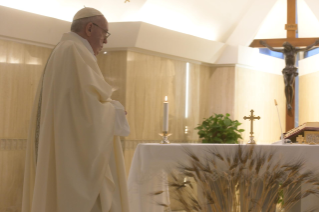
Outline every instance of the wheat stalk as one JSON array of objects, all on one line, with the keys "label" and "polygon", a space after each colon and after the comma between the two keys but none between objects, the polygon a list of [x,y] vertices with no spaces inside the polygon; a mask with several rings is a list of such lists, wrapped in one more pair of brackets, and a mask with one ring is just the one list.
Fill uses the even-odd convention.
[{"label": "wheat stalk", "polygon": [[[279,192],[283,193],[285,198],[282,207],[285,211],[289,211],[298,201],[310,195],[319,195],[319,182],[312,171],[300,173],[304,163],[300,160],[294,163],[282,164],[273,160],[276,155],[274,151],[268,152],[256,152],[254,146],[244,146],[238,145],[237,151],[233,153],[222,154],[215,150],[209,150],[205,157],[200,158],[190,151],[185,151],[189,155],[190,161],[187,165],[180,163],[177,168],[179,173],[178,176],[172,172],[168,186],[175,191],[175,198],[182,206],[184,211],[191,212],[251,212],[274,211],[280,197]],[[170,212],[172,206],[161,203],[157,203]],[[313,187],[305,191],[300,190],[302,185],[310,185]],[[157,191],[152,195],[163,195],[164,191]],[[219,174],[219,178],[215,179],[215,174]],[[193,180],[182,180],[186,177]]]}]

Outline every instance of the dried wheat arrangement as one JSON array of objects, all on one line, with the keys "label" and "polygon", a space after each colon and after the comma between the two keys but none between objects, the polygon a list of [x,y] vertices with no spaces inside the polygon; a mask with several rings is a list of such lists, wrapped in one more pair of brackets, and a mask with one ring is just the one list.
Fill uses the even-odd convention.
[{"label": "dried wheat arrangement", "polygon": [[[180,210],[188,212],[271,212],[276,211],[276,205],[280,204],[282,209],[287,212],[299,201],[309,195],[319,195],[319,181],[316,175],[311,171],[304,171],[303,164],[301,160],[295,162],[281,163],[275,151],[268,152],[256,151],[254,146],[243,146],[239,145],[235,152],[222,154],[212,150],[208,150],[204,157],[199,157],[188,151],[189,159],[189,163],[185,164],[181,163],[176,167],[176,171],[170,174],[168,185],[173,194],[175,201],[179,202]],[[157,203],[165,208],[165,211],[171,211],[171,206],[163,203]],[[301,186],[310,184],[310,189],[302,191]],[[151,195],[162,195],[164,191],[158,191]],[[314,211],[313,208],[307,211]]]}]

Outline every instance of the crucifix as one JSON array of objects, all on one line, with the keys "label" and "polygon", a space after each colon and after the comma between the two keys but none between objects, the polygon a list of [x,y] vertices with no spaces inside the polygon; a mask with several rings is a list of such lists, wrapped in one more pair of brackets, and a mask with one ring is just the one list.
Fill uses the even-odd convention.
[{"label": "crucifix", "polygon": [[254,110],[249,111],[251,112],[251,115],[248,117],[245,116],[244,119],[245,120],[249,119],[251,122],[251,130],[250,135],[251,133],[250,140],[248,143],[249,144],[256,144],[255,140],[254,142],[253,129],[253,121],[256,119],[258,119],[259,121],[260,117],[261,116],[255,117],[253,113],[254,113]]},{"label": "crucifix", "polygon": [[[319,43],[318,38],[296,38],[296,32],[298,28],[296,21],[296,0],[287,0],[287,24],[284,26],[287,31],[287,38],[283,39],[255,39],[250,45],[250,47],[262,48],[266,47],[272,50],[277,50],[272,47],[282,47],[283,43],[285,48],[280,51],[285,54],[286,68],[283,69],[284,80],[285,84],[285,91],[287,103],[286,112],[286,131],[294,128],[295,118],[295,108],[293,91],[294,89],[294,82],[295,78],[298,74],[297,69],[294,64],[291,65],[290,63],[295,63],[295,56],[298,51],[305,51],[310,50],[313,46],[317,46]],[[284,53],[285,49],[290,49],[290,53]],[[307,47],[303,49],[298,49],[294,47],[303,47],[307,46]]]}]

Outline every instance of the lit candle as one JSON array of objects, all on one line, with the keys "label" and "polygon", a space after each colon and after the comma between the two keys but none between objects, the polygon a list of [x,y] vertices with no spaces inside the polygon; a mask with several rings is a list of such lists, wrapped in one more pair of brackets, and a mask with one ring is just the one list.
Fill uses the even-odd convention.
[{"label": "lit candle", "polygon": [[164,132],[168,132],[169,121],[168,118],[169,108],[169,104],[167,98],[167,96],[165,96],[164,107],[163,122],[163,130]]}]

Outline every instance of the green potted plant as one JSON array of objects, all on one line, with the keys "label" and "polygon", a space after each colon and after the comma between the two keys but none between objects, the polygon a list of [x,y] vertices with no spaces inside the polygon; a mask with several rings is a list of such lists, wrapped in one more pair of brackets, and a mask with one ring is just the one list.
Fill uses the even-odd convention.
[{"label": "green potted plant", "polygon": [[226,115],[220,114],[216,114],[206,119],[202,122],[203,123],[194,129],[198,129],[198,134],[201,139],[202,137],[202,142],[205,143],[221,143],[236,144],[238,143],[238,139],[242,139],[240,133],[245,131],[243,130],[245,129],[238,129],[238,126],[242,124],[235,120],[234,121],[229,118],[230,114],[227,113]]}]

